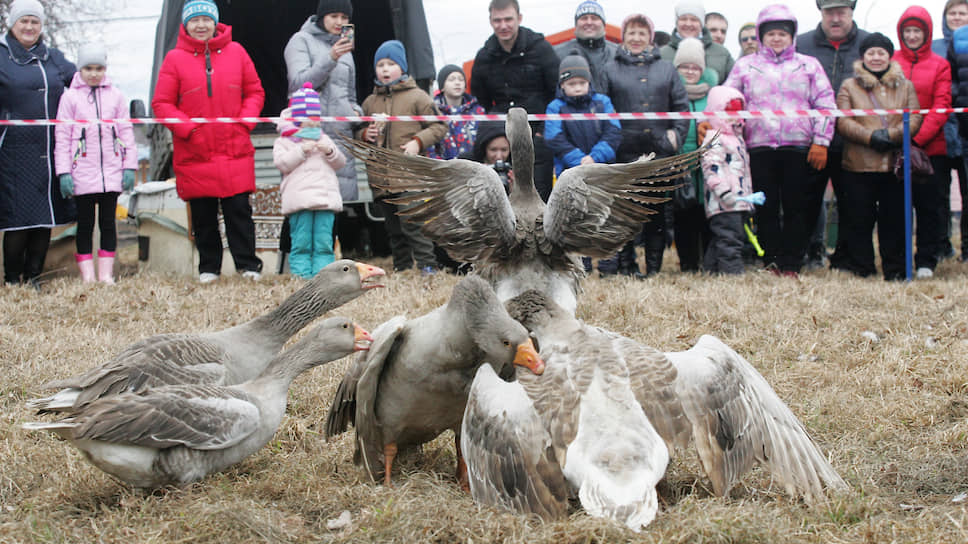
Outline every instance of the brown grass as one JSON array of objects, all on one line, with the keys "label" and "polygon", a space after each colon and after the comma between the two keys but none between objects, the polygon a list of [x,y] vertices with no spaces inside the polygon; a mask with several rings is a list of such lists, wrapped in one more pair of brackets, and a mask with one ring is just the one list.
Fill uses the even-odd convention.
[{"label": "brown grass", "polygon": [[[237,324],[267,310],[299,286],[297,279],[271,277],[256,285],[232,277],[205,288],[189,280],[128,272],[115,287],[82,285],[73,277],[52,280],[39,292],[23,288],[0,288],[0,407],[0,542],[567,542],[963,542],[968,540],[967,501],[953,502],[968,486],[968,265],[943,263],[935,279],[905,284],[852,278],[835,272],[807,273],[799,282],[756,272],[737,279],[667,273],[647,282],[589,279],[579,305],[579,317],[668,351],[687,349],[701,334],[715,334],[751,361],[797,414],[853,490],[825,505],[810,507],[789,499],[757,469],[726,499],[712,498],[691,450],[675,457],[661,491],[666,502],[655,522],[641,535],[577,511],[566,521],[549,523],[477,507],[455,484],[453,437],[449,433],[399,462],[394,489],[370,484],[352,463],[352,439],[349,433],[328,444],[321,435],[329,402],[348,359],[304,374],[291,389],[289,414],[275,439],[257,454],[229,470],[186,488],[143,493],[123,486],[85,462],[73,448],[49,435],[21,431],[20,423],[34,419],[22,402],[43,392],[37,386],[49,379],[72,375],[102,362],[128,343],[158,332],[214,330]],[[369,330],[395,314],[419,315],[444,302],[456,280],[444,274],[428,280],[408,272],[390,276],[387,289],[372,292],[333,313],[352,317]],[[328,530],[326,522],[349,510],[353,524],[344,530]],[[865,330],[877,334],[876,343],[861,335]]]}]

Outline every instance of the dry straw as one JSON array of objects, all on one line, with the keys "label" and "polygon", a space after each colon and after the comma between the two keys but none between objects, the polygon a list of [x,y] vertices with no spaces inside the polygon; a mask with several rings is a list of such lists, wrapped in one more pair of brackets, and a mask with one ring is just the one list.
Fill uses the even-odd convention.
[{"label": "dry straw", "polygon": [[[275,439],[260,452],[235,467],[188,487],[145,493],[127,488],[86,463],[74,449],[50,436],[22,431],[19,424],[34,417],[22,406],[45,380],[72,375],[104,361],[126,344],[159,332],[216,330],[243,322],[272,307],[301,285],[296,279],[269,277],[257,284],[227,277],[214,285],[200,286],[187,279],[123,272],[117,287],[83,285],[73,278],[54,279],[39,292],[24,288],[0,288],[0,385],[0,542],[639,542],[968,542],[968,419],[968,285],[965,265],[944,262],[933,280],[904,284],[852,278],[835,272],[810,272],[797,281],[757,272],[735,279],[665,272],[650,281],[588,279],[579,303],[579,317],[667,351],[687,349],[701,334],[715,334],[754,364],[798,416],[853,490],[825,505],[809,507],[786,497],[761,470],[749,474],[727,499],[712,498],[692,450],[676,455],[660,491],[665,501],[655,522],[640,535],[577,511],[567,521],[547,523],[477,507],[455,484],[453,438],[450,434],[399,460],[394,489],[368,483],[352,462],[352,437],[349,433],[328,443],[322,437],[328,406],[348,359],[322,367],[299,378],[290,392],[289,413]],[[373,291],[332,313],[351,317],[369,330],[396,314],[419,315],[445,302],[456,279],[444,275],[428,278],[407,272],[389,276],[387,289]],[[332,530],[326,526],[346,509],[353,519],[348,527]]]}]

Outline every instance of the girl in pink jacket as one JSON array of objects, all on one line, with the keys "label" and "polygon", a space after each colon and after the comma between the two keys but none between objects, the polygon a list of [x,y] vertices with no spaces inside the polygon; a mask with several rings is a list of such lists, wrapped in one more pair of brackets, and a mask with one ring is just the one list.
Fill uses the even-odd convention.
[{"label": "girl in pink jacket", "polygon": [[[346,158],[330,138],[322,132],[318,121],[306,119],[291,123],[283,121],[278,126],[281,136],[274,142],[273,153],[274,163],[284,176],[280,187],[283,214],[287,215],[290,224],[291,246],[289,260],[291,273],[304,278],[311,278],[322,268],[334,261],[334,240],[333,227],[336,213],[342,210],[342,201],[336,172],[346,164]],[[319,95],[308,82],[290,98],[290,107],[281,113],[282,117],[302,118],[321,115]]]},{"label": "girl in pink jacket", "polygon": [[[114,284],[113,272],[117,240],[115,218],[117,198],[122,190],[130,190],[134,185],[137,154],[132,126],[129,122],[109,124],[57,125],[55,129],[55,170],[59,177],[61,194],[66,198],[74,196],[77,208],[76,259],[83,282],[94,282],[95,278],[92,241],[96,207],[101,247],[98,252],[97,279],[105,283]],[[106,75],[106,51],[102,45],[87,45],[81,48],[78,57],[79,71],[75,74],[69,89],[65,90],[58,107],[57,120],[127,119],[129,115],[126,101],[120,90],[112,86]]]}]

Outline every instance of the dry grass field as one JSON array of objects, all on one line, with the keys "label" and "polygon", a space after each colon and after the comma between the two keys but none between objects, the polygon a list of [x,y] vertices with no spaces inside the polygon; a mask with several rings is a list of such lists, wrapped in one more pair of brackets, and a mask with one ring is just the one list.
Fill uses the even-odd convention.
[{"label": "dry grass field", "polygon": [[[702,334],[715,334],[753,363],[797,415],[852,489],[822,505],[808,506],[784,496],[763,471],[755,470],[725,499],[712,497],[692,450],[675,455],[660,493],[665,501],[655,522],[641,535],[576,510],[567,521],[551,523],[480,508],[455,484],[453,439],[450,433],[399,461],[393,489],[367,482],[352,462],[352,435],[326,443],[322,434],[329,403],[348,360],[337,361],[301,376],[290,391],[288,415],[275,438],[261,451],[235,467],[190,486],[147,493],[125,487],[84,461],[74,449],[50,435],[21,431],[20,424],[34,418],[22,403],[43,393],[38,386],[49,379],[70,376],[102,362],[133,341],[159,332],[216,330],[240,323],[271,308],[299,286],[298,279],[271,277],[255,285],[233,277],[204,287],[188,279],[135,273],[130,261],[116,287],[83,285],[73,277],[50,280],[40,292],[25,288],[0,289],[0,542],[554,542],[968,542],[968,290],[968,265],[944,262],[934,279],[903,284],[858,279],[830,271],[805,273],[798,282],[757,271],[735,279],[666,272],[648,281],[589,279],[579,303],[579,317],[667,351],[687,349]],[[396,314],[419,315],[445,302],[456,279],[442,274],[429,279],[408,272],[389,276],[386,289],[373,291],[333,313],[351,317],[368,330]],[[334,530],[328,524],[347,510],[352,524]]]}]

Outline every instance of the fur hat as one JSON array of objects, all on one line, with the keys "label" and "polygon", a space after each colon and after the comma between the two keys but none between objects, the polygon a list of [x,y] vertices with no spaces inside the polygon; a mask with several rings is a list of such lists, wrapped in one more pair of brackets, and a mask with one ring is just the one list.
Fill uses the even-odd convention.
[{"label": "fur hat", "polygon": [[580,77],[590,82],[592,80],[589,65],[586,59],[580,55],[573,54],[566,57],[561,61],[559,71],[559,84],[563,83],[568,80],[573,78]]},{"label": "fur hat", "polygon": [[594,0],[585,0],[577,7],[574,18],[576,22],[582,16],[588,14],[596,15],[605,23],[605,16],[603,7],[599,3]]},{"label": "fur hat", "polygon": [[79,50],[77,60],[77,65],[80,69],[85,66],[94,65],[107,66],[106,60],[107,56],[106,49],[103,44],[89,43],[82,46]]},{"label": "fur hat", "polygon": [[867,50],[874,47],[879,47],[885,49],[888,53],[888,57],[893,57],[894,52],[894,48],[893,44],[889,38],[880,32],[875,32],[868,35],[859,45],[859,53],[862,58]]},{"label": "fur hat", "polygon": [[188,0],[184,5],[182,12],[182,19],[183,25],[187,25],[188,21],[193,18],[199,16],[208,16],[217,24],[219,20],[219,12],[215,3],[211,0]]},{"label": "fur hat", "polygon": [[673,64],[677,67],[683,64],[689,63],[699,65],[704,71],[705,67],[705,51],[703,42],[696,38],[687,38],[680,41],[678,48],[674,57]]},{"label": "fur hat", "polygon": [[[322,113],[319,93],[314,90],[311,82],[305,82],[301,88],[294,92],[289,102],[292,117],[296,118],[316,116],[320,116]],[[296,120],[295,124],[298,126],[302,123]]]},{"label": "fur hat", "polygon": [[408,73],[408,67],[405,48],[401,41],[395,40],[389,40],[380,45],[374,56],[374,68],[379,60],[386,58],[390,59],[401,67],[403,73]]},{"label": "fur hat", "polygon": [[443,90],[443,87],[448,77],[454,73],[460,73],[464,78],[466,83],[466,75],[463,70],[459,66],[452,64],[448,64],[441,68],[437,76],[437,81],[438,89]]},{"label": "fur hat", "polygon": [[317,7],[316,14],[318,20],[321,21],[325,15],[333,13],[342,13],[352,19],[353,11],[353,7],[350,0],[319,0]]},{"label": "fur hat", "polygon": [[705,16],[705,10],[702,2],[695,0],[680,0],[675,6],[674,11],[677,19],[684,15],[692,15],[698,18],[702,24],[704,24]]},{"label": "fur hat", "polygon": [[43,5],[37,0],[14,0],[10,5],[7,20],[7,26],[11,27],[21,18],[25,16],[34,16],[40,19],[42,26],[45,22],[45,13]]}]

